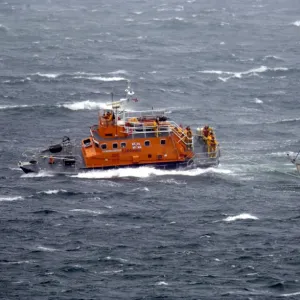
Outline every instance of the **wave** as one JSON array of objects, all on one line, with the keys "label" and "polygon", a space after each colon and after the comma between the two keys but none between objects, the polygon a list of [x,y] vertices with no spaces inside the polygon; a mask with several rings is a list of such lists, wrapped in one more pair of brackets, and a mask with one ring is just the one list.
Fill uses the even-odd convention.
[{"label": "wave", "polygon": [[0,196],[0,202],[5,201],[11,201],[21,200],[25,199],[21,196]]},{"label": "wave", "polygon": [[300,21],[299,20],[294,22],[291,24],[298,27],[300,27]]},{"label": "wave", "polygon": [[103,214],[103,212],[98,210],[82,209],[72,209],[69,211],[74,212],[80,212],[92,214],[97,215]]},{"label": "wave", "polygon": [[283,61],[283,59],[277,56],[273,55],[268,55],[266,56],[262,59],[263,61],[270,60]]},{"label": "wave", "polygon": [[106,82],[119,81],[127,80],[123,77],[110,77],[94,76],[88,76],[90,77],[84,76],[75,76],[74,79],[83,79],[94,80]]},{"label": "wave", "polygon": [[250,214],[244,213],[234,216],[230,216],[224,219],[223,220],[227,222],[230,222],[238,220],[244,220],[249,219],[254,220],[258,220],[258,218],[257,217]]},{"label": "wave", "polygon": [[60,190],[49,190],[38,192],[38,194],[46,194],[48,195],[62,193],[67,193],[67,191],[62,189],[58,189]]},{"label": "wave", "polygon": [[[161,7],[157,8],[158,13],[159,12],[168,11],[178,11],[176,12],[182,11],[184,10],[184,6],[180,5],[177,5],[177,6],[173,8],[167,7]],[[163,4],[162,6],[164,6]]]},{"label": "wave", "polygon": [[71,103],[61,104],[57,106],[59,107],[63,107],[72,110],[76,111],[79,110],[90,110],[101,109],[105,109],[107,108],[107,104],[99,102],[87,100],[85,101],[83,101]]},{"label": "wave", "polygon": [[300,295],[300,292],[296,292],[292,293],[282,294],[279,296],[286,297],[291,297],[295,296]]},{"label": "wave", "polygon": [[[100,102],[88,100],[84,100],[86,101],[82,101],[69,103],[56,104],[55,106],[59,108],[63,107],[64,108],[75,111],[80,110],[90,110],[105,109],[109,108],[107,105],[108,102],[109,104],[109,100],[106,100],[106,102]],[[42,104],[38,105],[34,104],[33,105],[29,104],[23,104],[21,105],[0,105],[0,110],[4,110],[21,109],[25,108],[32,109],[40,107],[43,107],[48,108],[52,106],[47,106]]]},{"label": "wave", "polygon": [[153,21],[157,21],[166,22],[164,21],[173,22],[179,22],[177,21],[182,22],[186,22],[184,18],[178,17],[172,17],[170,18],[163,19],[157,18],[153,18]]},{"label": "wave", "polygon": [[8,84],[12,84],[10,85],[14,84],[25,83],[31,81],[31,78],[29,77],[25,77],[27,78],[17,78],[9,80],[10,79],[6,80],[5,80],[1,83]]},{"label": "wave", "polygon": [[[273,152],[265,155],[268,155],[266,156],[278,157],[282,157],[286,158],[287,156],[287,152]],[[288,154],[292,157],[296,155],[298,154],[295,152],[290,152],[289,150]]]},{"label": "wave", "polygon": [[2,24],[0,24],[0,33],[2,31],[3,32],[7,32],[9,30],[8,27],[7,27]]},{"label": "wave", "polygon": [[161,285],[165,286],[170,285],[168,283],[164,281],[159,281],[161,282],[158,282],[155,284],[160,286]]},{"label": "wave", "polygon": [[132,190],[135,191],[142,191],[149,192],[149,188],[145,187],[139,187]]},{"label": "wave", "polygon": [[181,176],[197,176],[208,173],[227,174],[233,174],[233,172],[229,170],[216,168],[211,168],[203,169],[199,168],[190,170],[162,170],[149,167],[139,167],[138,169],[134,168],[124,168],[109,170],[101,171],[103,170],[91,171],[83,172],[76,175],[69,175],[72,177],[90,179],[96,179],[119,178],[133,177],[140,178],[147,178],[153,176],[166,176],[170,175]]},{"label": "wave", "polygon": [[10,109],[21,108],[25,108],[30,106],[28,105],[0,105],[0,110]]},{"label": "wave", "polygon": [[209,70],[197,71],[200,73],[208,74],[227,75],[231,75],[228,77],[218,77],[221,81],[225,82],[230,79],[233,78],[243,78],[243,76],[256,76],[260,73],[271,72],[284,71],[288,71],[289,69],[284,67],[272,68],[270,68],[266,66],[260,66],[260,67],[247,70],[248,71],[238,72],[227,71],[215,70]]},{"label": "wave", "polygon": [[14,265],[25,264],[29,264],[34,263],[37,261],[31,260],[15,261],[11,261],[1,260],[0,263],[3,264],[10,264]]},{"label": "wave", "polygon": [[55,80],[60,80],[64,78],[75,79],[95,80],[97,81],[110,82],[128,80],[124,77],[115,75],[128,75],[128,71],[119,69],[119,70],[113,71],[105,74],[95,73],[82,72],[66,73],[57,72],[53,73],[49,73],[39,72],[28,74],[21,76],[0,76],[3,78],[2,83],[7,84],[15,84],[26,83],[33,80],[39,81],[45,79],[48,81]]},{"label": "wave", "polygon": [[129,73],[125,70],[117,70],[115,71],[109,72],[109,74],[115,75],[124,74],[122,75],[126,75]]},{"label": "wave", "polygon": [[256,99],[255,97],[254,102],[258,104],[262,104],[263,102],[261,99],[257,98]]},{"label": "wave", "polygon": [[184,185],[188,184],[184,181],[177,181],[171,178],[172,179],[161,180],[160,182],[165,184],[178,185]]},{"label": "wave", "polygon": [[266,122],[263,124],[277,124],[288,123],[292,123],[300,121],[300,118],[293,118],[289,119],[284,119],[272,121]]},{"label": "wave", "polygon": [[50,78],[53,79],[58,77],[62,75],[58,73],[41,73],[39,72],[31,75],[36,75],[42,77]]},{"label": "wave", "polygon": [[38,250],[40,251],[51,252],[57,251],[57,249],[48,247],[40,246],[38,246],[37,249]]}]

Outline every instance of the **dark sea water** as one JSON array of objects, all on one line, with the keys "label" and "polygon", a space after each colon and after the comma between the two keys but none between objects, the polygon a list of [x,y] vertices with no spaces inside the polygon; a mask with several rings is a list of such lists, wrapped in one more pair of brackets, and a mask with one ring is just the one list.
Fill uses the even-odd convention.
[{"label": "dark sea water", "polygon": [[[286,158],[286,153],[296,154],[299,150],[300,4],[299,0],[229,0],[225,1],[183,0],[127,0],[80,0],[5,0],[0,2],[0,289],[0,299],[249,299],[300,299],[300,180],[294,167]],[[89,134],[89,127],[97,122],[97,111],[109,100],[112,89],[117,97],[122,97],[126,79],[130,79],[139,101],[133,110],[167,108],[177,124],[189,125],[194,129],[207,123],[215,127],[222,150],[221,165],[217,168],[182,171],[156,171],[149,168],[97,171],[72,176],[53,176],[49,174],[25,175],[16,166],[25,150],[36,151],[66,135],[78,141]]]}]

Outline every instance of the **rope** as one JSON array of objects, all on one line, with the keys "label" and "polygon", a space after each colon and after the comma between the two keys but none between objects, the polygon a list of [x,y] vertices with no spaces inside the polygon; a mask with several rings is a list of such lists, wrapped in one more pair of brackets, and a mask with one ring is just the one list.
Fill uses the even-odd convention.
[{"label": "rope", "polygon": [[[250,160],[240,156],[234,155],[233,155],[230,153],[226,151],[222,150],[222,153],[226,153],[231,155],[231,157],[239,158],[240,159],[246,161],[255,165],[260,165],[260,163]],[[283,174],[297,178],[300,178],[300,175],[297,175],[287,172],[280,171],[276,169],[269,167],[266,168],[269,169],[271,171]],[[299,152],[300,154],[300,151]]]}]

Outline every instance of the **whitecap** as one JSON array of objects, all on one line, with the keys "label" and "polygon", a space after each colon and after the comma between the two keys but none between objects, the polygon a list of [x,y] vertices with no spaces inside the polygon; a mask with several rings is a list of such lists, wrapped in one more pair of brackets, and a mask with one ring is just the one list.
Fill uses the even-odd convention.
[{"label": "whitecap", "polygon": [[0,196],[0,202],[5,201],[11,201],[21,200],[25,199],[21,196]]},{"label": "whitecap", "polygon": [[29,106],[27,105],[0,105],[0,109],[9,109],[20,108],[24,108]]},{"label": "whitecap", "polygon": [[292,25],[294,25],[298,27],[300,26],[300,21],[299,20],[292,23]]},{"label": "whitecap", "polygon": [[58,107],[64,107],[68,109],[76,111],[79,110],[92,110],[103,109],[107,108],[107,105],[104,103],[87,100],[85,101],[75,102],[73,103],[59,104]]},{"label": "whitecap", "polygon": [[47,73],[49,74],[45,73],[41,73],[39,72],[31,75],[37,75],[41,77],[44,77],[53,79],[58,77],[59,76],[61,75],[57,73]]},{"label": "whitecap", "polygon": [[282,297],[291,297],[295,296],[300,295],[300,292],[295,292],[293,293],[281,294]]},{"label": "whitecap", "polygon": [[142,191],[149,192],[149,188],[145,187],[141,187],[133,189],[133,191]]},{"label": "whitecap", "polygon": [[254,102],[260,104],[264,102],[258,98],[256,98],[255,97]]},{"label": "whitecap", "polygon": [[100,274],[115,274],[123,272],[123,270],[121,269],[119,270],[108,270],[100,272]]},{"label": "whitecap", "polygon": [[14,261],[4,262],[0,262],[3,264],[7,264],[11,265],[9,264],[13,265],[26,264],[35,263],[35,260],[24,260],[20,261]]},{"label": "whitecap", "polygon": [[198,71],[198,72],[206,74],[229,75],[231,76],[225,78],[223,77],[217,77],[221,80],[225,82],[229,79],[232,78],[241,78],[245,75],[254,76],[259,74],[257,73],[263,73],[269,71],[287,71],[290,69],[283,67],[273,68],[269,68],[265,66],[260,66],[260,67],[247,70],[248,71],[236,72],[229,71],[215,70],[208,70]]},{"label": "whitecap", "polygon": [[38,246],[37,249],[43,251],[48,252],[52,252],[57,251],[57,249],[51,248],[50,247]]},{"label": "whitecap", "polygon": [[157,282],[156,285],[162,285],[167,286],[168,284],[168,283],[164,281],[159,281],[161,282]]},{"label": "whitecap", "polygon": [[82,209],[72,209],[69,211],[74,212],[80,212],[84,213],[93,214],[99,215],[103,213],[103,212],[98,210]]},{"label": "whitecap", "polygon": [[220,77],[217,78],[224,82],[227,82],[231,77],[226,78]]},{"label": "whitecap", "polygon": [[126,75],[129,73],[125,70],[115,70],[117,71],[113,71],[108,74],[116,75],[121,74]]},{"label": "whitecap", "polygon": [[132,13],[139,15],[143,13],[142,11],[136,11]]},{"label": "whitecap", "polygon": [[263,60],[273,59],[274,60],[282,61],[283,59],[277,56],[273,55],[268,55],[264,57]]},{"label": "whitecap", "polygon": [[40,192],[37,193],[42,193],[50,195],[53,194],[57,194],[61,192],[65,193],[68,191],[61,189],[59,190],[48,190]]},{"label": "whitecap", "polygon": [[77,76],[73,78],[78,79],[83,79],[94,80],[106,82],[119,81],[126,80],[125,78],[121,77],[109,77],[95,76],[87,77]]},{"label": "whitecap", "polygon": [[247,213],[243,213],[235,216],[230,216],[224,219],[223,220],[227,222],[230,222],[238,220],[244,220],[249,219],[254,220],[258,220],[258,218],[257,217]]}]

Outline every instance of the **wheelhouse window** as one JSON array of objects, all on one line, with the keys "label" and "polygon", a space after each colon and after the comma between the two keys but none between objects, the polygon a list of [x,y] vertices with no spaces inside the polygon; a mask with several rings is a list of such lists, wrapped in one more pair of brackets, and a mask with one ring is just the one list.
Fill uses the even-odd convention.
[{"label": "wheelhouse window", "polygon": [[105,144],[101,144],[101,148],[103,149],[107,149],[107,145]]},{"label": "wheelhouse window", "polygon": [[91,140],[89,139],[85,139],[83,142],[86,148],[87,147],[91,145]]},{"label": "wheelhouse window", "polygon": [[126,148],[126,144],[127,143],[123,142],[120,144],[121,148]]},{"label": "wheelhouse window", "polygon": [[163,140],[160,140],[161,145],[165,145],[166,144],[166,140],[162,139]]},{"label": "wheelhouse window", "polygon": [[117,149],[118,147],[118,143],[113,143],[112,146],[113,149]]},{"label": "wheelhouse window", "polygon": [[145,143],[145,146],[150,146],[150,141],[145,141],[144,145]]}]

